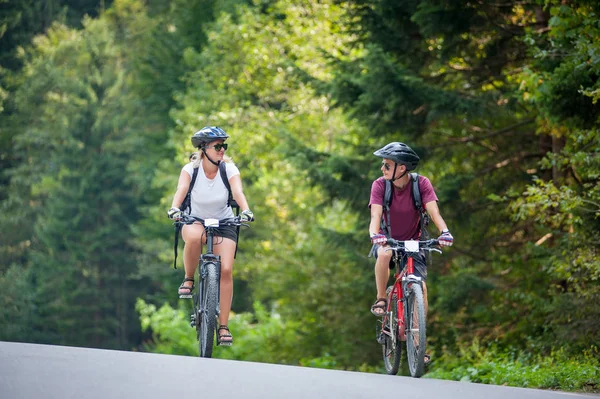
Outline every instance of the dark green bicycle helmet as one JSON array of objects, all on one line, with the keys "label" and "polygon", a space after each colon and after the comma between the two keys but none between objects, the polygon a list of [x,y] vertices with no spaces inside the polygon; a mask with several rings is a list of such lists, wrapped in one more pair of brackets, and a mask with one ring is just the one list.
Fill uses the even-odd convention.
[{"label": "dark green bicycle helmet", "polygon": [[206,126],[200,130],[195,133],[191,138],[192,145],[196,148],[200,148],[213,141],[221,139],[225,140],[229,137],[224,130],[219,127],[215,126]]},{"label": "dark green bicycle helmet", "polygon": [[399,142],[391,142],[382,148],[372,153],[376,156],[394,161],[396,163],[405,165],[407,168],[407,170],[414,170],[417,166],[419,162],[420,158],[410,147],[403,143]]}]

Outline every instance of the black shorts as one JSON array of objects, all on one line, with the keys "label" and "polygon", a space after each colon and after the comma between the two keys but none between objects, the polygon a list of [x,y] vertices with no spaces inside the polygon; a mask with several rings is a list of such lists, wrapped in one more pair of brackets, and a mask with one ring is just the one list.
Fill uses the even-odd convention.
[{"label": "black shorts", "polygon": [[[414,257],[414,273],[417,277],[421,277],[425,281],[427,277],[427,263],[424,251],[421,250],[418,255]],[[375,258],[377,259],[377,252],[380,246],[375,244],[373,249]],[[389,268],[394,270],[393,256],[391,260],[390,258]],[[407,257],[404,257],[400,262],[406,262]]]},{"label": "black shorts", "polygon": [[236,226],[221,226],[217,228],[215,228],[215,239],[216,237],[215,243],[219,243],[218,237],[221,237],[230,239],[234,241],[235,242],[237,242],[238,235]]},{"label": "black shorts", "polygon": [[232,240],[237,243],[238,234],[236,226],[219,226],[221,227],[214,228],[214,243],[217,244],[221,241],[219,238],[227,238]]}]

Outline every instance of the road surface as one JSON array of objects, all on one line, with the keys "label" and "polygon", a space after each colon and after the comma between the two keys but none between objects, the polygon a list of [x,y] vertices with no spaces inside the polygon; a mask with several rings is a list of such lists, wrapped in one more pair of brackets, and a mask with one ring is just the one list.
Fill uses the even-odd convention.
[{"label": "road surface", "polygon": [[405,377],[237,361],[120,351],[20,343],[0,342],[0,399],[117,399],[121,398],[166,399],[210,398],[229,399],[294,399],[317,398],[338,399],[397,397],[417,399],[573,399],[599,396],[429,379],[417,379]]}]

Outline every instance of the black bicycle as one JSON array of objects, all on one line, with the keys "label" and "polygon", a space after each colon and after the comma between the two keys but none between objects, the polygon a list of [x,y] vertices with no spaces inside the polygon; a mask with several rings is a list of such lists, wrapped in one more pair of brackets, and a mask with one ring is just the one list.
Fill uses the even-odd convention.
[{"label": "black bicycle", "polygon": [[216,219],[203,219],[189,215],[185,215],[176,223],[187,224],[201,223],[205,227],[206,241],[206,252],[199,257],[198,274],[198,283],[192,295],[193,301],[193,312],[190,317],[190,326],[196,328],[197,339],[199,343],[199,356],[208,358],[212,357],[213,345],[217,331],[218,319],[220,312],[219,300],[220,296],[220,277],[221,263],[220,256],[213,253],[214,236],[216,228],[224,226],[249,226],[242,223],[239,216],[233,218],[220,220]]},{"label": "black bicycle", "polygon": [[395,275],[394,284],[387,288],[387,308],[384,317],[379,321],[377,339],[378,343],[382,345],[384,364],[388,374],[394,375],[398,372],[402,348],[402,342],[406,340],[408,366],[411,376],[418,378],[423,375],[425,363],[424,359],[426,346],[426,320],[424,300],[421,278],[414,275],[414,257],[420,254],[420,250],[442,252],[436,247],[440,244],[436,238],[424,241],[399,241],[392,239],[388,239],[389,250],[393,251],[392,259],[395,269]]}]

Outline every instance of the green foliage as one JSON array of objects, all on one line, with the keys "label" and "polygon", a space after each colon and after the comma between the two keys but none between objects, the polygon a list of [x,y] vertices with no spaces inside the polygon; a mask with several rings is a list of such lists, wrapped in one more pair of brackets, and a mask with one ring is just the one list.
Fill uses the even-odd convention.
[{"label": "green foliage", "polygon": [[470,346],[462,348],[459,354],[447,352],[436,358],[431,370],[425,378],[436,378],[478,383],[544,389],[557,389],[568,391],[600,392],[600,364],[598,360],[598,348],[593,346],[578,356],[567,356],[564,351],[559,350],[547,356],[533,355],[523,352],[499,352],[493,348],[485,349],[475,342]]},{"label": "green foliage", "polygon": [[[235,345],[227,348],[215,346],[213,356],[217,358],[286,364],[298,364],[303,353],[298,346],[300,339],[298,332],[299,322],[284,322],[278,314],[267,312],[259,302],[254,302],[253,313],[243,313],[231,315],[229,326],[234,336]],[[152,340],[144,344],[144,349],[152,352],[194,356],[198,356],[198,344],[195,333],[189,326],[189,314],[191,310],[184,302],[179,309],[174,309],[167,304],[162,305],[160,309],[139,299],[136,305],[136,309],[139,313],[143,331],[152,331]]]},{"label": "green foliage", "polygon": [[198,347],[194,332],[189,327],[189,315],[183,309],[173,309],[169,304],[163,304],[158,310],[155,305],[149,304],[141,299],[137,299],[135,307],[140,317],[142,331],[152,331],[152,339],[143,343],[142,348],[147,351],[151,352],[169,354],[196,356],[198,355]]},{"label": "green foliage", "polygon": [[31,289],[32,281],[31,276],[27,273],[23,273],[21,265],[11,265],[4,273],[0,274],[0,288],[3,294],[0,298],[0,315],[1,335],[3,340],[17,342],[28,342],[42,339],[39,335],[32,331],[32,327],[37,317],[35,304],[34,302],[35,298]]}]

